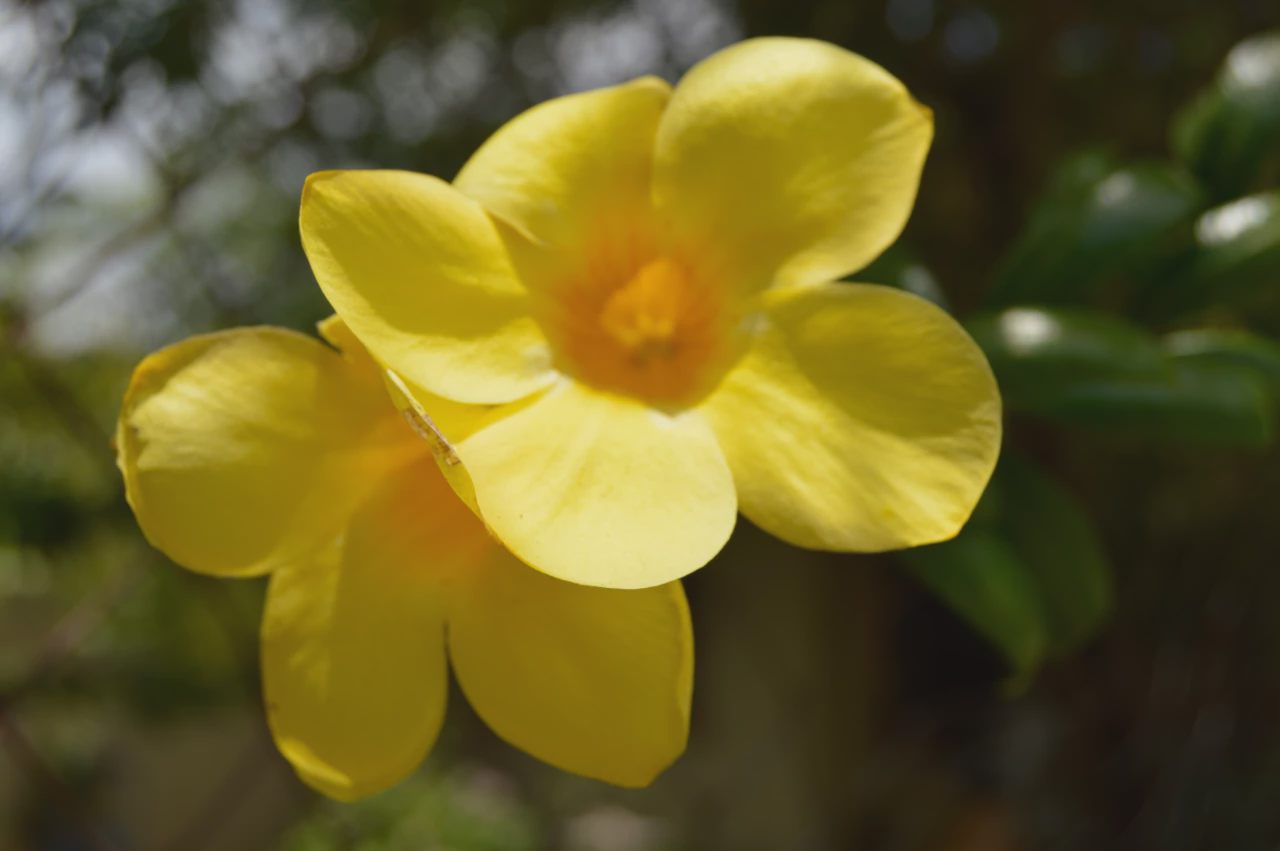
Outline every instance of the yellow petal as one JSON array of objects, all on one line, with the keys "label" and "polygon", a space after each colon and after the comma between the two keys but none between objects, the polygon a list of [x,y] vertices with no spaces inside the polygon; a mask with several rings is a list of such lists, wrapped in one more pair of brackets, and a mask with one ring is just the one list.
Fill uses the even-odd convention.
[{"label": "yellow petal", "polygon": [[745,289],[835,280],[868,264],[899,235],[909,215],[932,134],[931,112],[914,102],[902,84],[875,63],[825,42],[791,38],[763,38],[745,41],[717,53],[697,65],[680,81],[660,124],[656,144],[653,188],[656,205],[688,245],[714,246],[724,254],[720,261],[740,279]]},{"label": "yellow petal", "polygon": [[316,328],[321,337],[340,352],[357,367],[358,374],[370,381],[378,382],[382,380],[383,367],[376,361],[341,318],[335,314],[328,317],[317,323]]},{"label": "yellow petal", "polygon": [[679,582],[636,591],[595,588],[563,582],[532,570],[495,547],[496,557],[459,584],[457,600],[448,620],[449,646],[456,676],[469,701],[486,723],[506,741],[559,768],[622,786],[637,787],[647,785],[685,749],[692,683],[693,643],[687,605]]},{"label": "yellow petal", "polygon": [[488,210],[536,241],[555,246],[580,246],[584,236],[598,226],[599,219],[649,209],[653,140],[670,92],[669,84],[649,76],[623,85],[557,98],[535,106],[503,126],[474,154],[453,182],[456,187]]},{"label": "yellow petal", "polygon": [[259,575],[331,540],[381,471],[413,449],[410,432],[396,421],[395,411],[381,387],[362,380],[350,363],[316,339],[280,329],[260,328],[231,331],[192,338],[149,356],[138,366],[123,403],[117,435],[118,464],[124,476],[127,496],[149,541],[180,564],[199,572],[223,575]]},{"label": "yellow petal", "polygon": [[968,517],[992,473],[1001,440],[1001,406],[996,383],[981,350],[948,314],[923,299],[894,289],[864,285],[830,284],[768,293],[764,326],[750,350],[703,406],[733,470],[742,512],[759,526],[785,540],[804,547],[848,551],[879,551],[940,541],[955,535]]},{"label": "yellow petal", "polygon": [[[335,315],[318,322],[317,327],[322,337],[341,352],[346,359],[352,362],[359,377],[385,388],[393,405],[419,437],[426,440],[431,452],[439,451],[434,445],[441,430],[445,430],[457,440],[470,434],[483,423],[494,406],[462,404],[430,393],[405,381],[379,364],[339,317]],[[423,424],[424,401],[432,413]]]},{"label": "yellow petal", "polygon": [[434,177],[397,171],[349,171],[312,174],[304,189],[301,213],[302,242],[317,280],[333,308],[378,361],[433,393],[461,402],[483,404],[507,402],[529,394],[553,380],[550,351],[537,324],[530,316],[529,299],[515,275],[494,225],[478,204]]},{"label": "yellow petal", "polygon": [[262,631],[262,664],[269,723],[280,749],[306,783],[333,797],[347,801],[380,791],[398,782],[418,765],[434,743],[443,719],[447,689],[444,643],[445,583],[454,572],[471,566],[496,549],[472,514],[453,496],[427,457],[389,477],[354,517],[345,535],[319,559],[280,570],[271,579]]},{"label": "yellow petal", "polygon": [[456,449],[470,477],[481,516],[499,539],[523,561],[558,578],[584,584],[618,588],[641,588],[666,583],[701,567],[717,553],[728,538],[737,516],[732,476],[711,431],[695,411],[671,417],[636,402],[596,392],[566,380],[514,410],[497,409],[494,422],[457,444]]},{"label": "yellow petal", "polygon": [[321,335],[355,364],[360,375],[371,381],[384,385],[394,406],[436,459],[440,470],[456,493],[477,514],[473,486],[447,434],[457,441],[470,435],[490,417],[493,407],[463,404],[446,399],[409,384],[402,377],[378,364],[340,318],[334,315],[317,324]]},{"label": "yellow petal", "polygon": [[[415,431],[425,442],[436,462],[439,470],[454,492],[478,518],[480,512],[476,502],[474,485],[456,450],[453,441],[467,437],[486,422],[486,412],[494,409],[460,405],[409,386],[393,371],[385,370],[386,386],[395,405]],[[440,427],[422,400],[427,402],[436,416],[446,416],[440,420],[450,430]]]}]

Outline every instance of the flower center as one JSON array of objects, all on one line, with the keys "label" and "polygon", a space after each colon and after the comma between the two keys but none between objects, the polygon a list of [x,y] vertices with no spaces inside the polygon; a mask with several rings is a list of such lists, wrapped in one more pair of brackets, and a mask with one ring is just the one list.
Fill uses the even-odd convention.
[{"label": "flower center", "polygon": [[721,369],[728,338],[723,293],[717,281],[702,273],[683,257],[638,249],[612,254],[603,250],[590,258],[583,275],[561,282],[554,292],[555,312],[549,330],[563,368],[575,377],[596,387],[641,399],[658,407],[677,408],[691,404],[711,388]]},{"label": "flower center", "polygon": [[659,358],[672,359],[678,352],[680,341],[678,337],[679,321],[685,310],[689,286],[684,271],[669,259],[661,258],[648,263],[628,282],[607,298],[599,316],[599,323],[612,338],[629,352],[630,358],[637,366],[644,366]]}]

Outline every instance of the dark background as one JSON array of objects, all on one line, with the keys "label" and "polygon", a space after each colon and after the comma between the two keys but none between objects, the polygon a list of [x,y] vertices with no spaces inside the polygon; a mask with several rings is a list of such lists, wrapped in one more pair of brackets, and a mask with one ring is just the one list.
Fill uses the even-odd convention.
[{"label": "dark background", "polygon": [[[1219,71],[1240,40],[1280,26],[1280,6],[1268,0],[1038,2],[685,0],[121,2],[0,0],[0,849],[19,851],[258,849],[669,851],[856,849],[1273,849],[1280,846],[1280,466],[1271,439],[1280,369],[1280,203],[1274,194],[1280,113],[1280,47]],[[743,523],[723,555],[687,581],[699,646],[691,748],[651,789],[629,793],[554,771],[497,741],[454,693],[443,738],[420,773],[393,791],[353,806],[320,800],[294,779],[264,730],[255,653],[262,581],[216,581],[185,573],[146,546],[124,501],[108,440],[128,374],[144,352],[199,331],[258,322],[306,329],[328,312],[297,241],[301,180],[319,168],[398,166],[449,177],[501,121],[543,98],[657,72],[673,81],[692,63],[734,40],[768,33],[833,40],[883,64],[936,112],[937,132],[913,218],[900,244],[858,280],[903,286],[948,303],[989,352],[1011,410],[1005,454],[993,490],[960,540],[902,558],[822,555],[791,549]],[[1029,316],[1058,330],[1048,341],[1018,337]],[[1210,352],[1188,347],[1184,329],[1209,329]],[[1247,195],[1224,219],[1212,211]]]}]

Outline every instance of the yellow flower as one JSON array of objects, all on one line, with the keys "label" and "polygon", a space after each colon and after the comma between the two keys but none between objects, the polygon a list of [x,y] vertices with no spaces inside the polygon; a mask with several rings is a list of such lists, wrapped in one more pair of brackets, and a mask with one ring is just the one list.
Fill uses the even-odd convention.
[{"label": "yellow flower", "polygon": [[[427,446],[392,405],[375,362],[338,320],[322,322],[320,331],[341,353],[308,336],[273,328],[242,329],[193,338],[151,355],[138,367],[124,401],[116,437],[128,498],[149,541],[192,571],[221,576],[271,575],[261,636],[264,689],[269,722],[279,748],[306,782],[332,797],[349,800],[387,788],[411,772],[430,750],[442,723],[447,688],[446,651],[462,690],[481,717],[505,740],[558,767],[625,786],[645,786],[685,749],[691,688],[692,641],[686,600],[678,582],[643,591],[601,589],[561,582],[530,569],[497,545],[444,481]],[[468,406],[434,400],[438,421],[464,434],[481,412]]]},{"label": "yellow flower", "polygon": [[885,70],[829,43],[771,37],[739,43],[699,63],[674,90],[656,78],[549,101],[513,119],[482,146],[451,184],[423,175],[386,170],[313,174],[303,192],[302,242],[323,292],[352,330],[413,394],[497,407],[469,434],[440,429],[463,463],[453,478],[495,535],[522,560],[554,576],[592,585],[637,589],[678,578],[708,562],[729,537],[739,509],[757,525],[801,547],[872,552],[939,541],[955,534],[967,518],[995,466],[1001,432],[999,394],[984,356],[959,325],[940,309],[897,289],[834,282],[866,265],[897,237],[909,215],[932,134],[932,116]]}]

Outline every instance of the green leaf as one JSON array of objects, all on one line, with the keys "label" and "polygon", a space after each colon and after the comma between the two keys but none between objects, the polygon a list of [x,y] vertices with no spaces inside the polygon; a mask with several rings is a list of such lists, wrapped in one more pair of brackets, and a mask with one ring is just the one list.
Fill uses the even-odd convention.
[{"label": "green leaf", "polygon": [[1036,413],[1061,422],[1161,441],[1202,443],[1229,446],[1265,446],[1272,438],[1272,418],[1266,386],[1259,377],[1246,370],[1223,365],[1211,367],[1170,358],[1168,375],[1162,380],[1100,380],[1079,382],[1040,399]]},{"label": "green leaf", "polygon": [[895,243],[869,266],[852,276],[849,280],[890,286],[910,292],[949,311],[947,300],[937,280],[925,265],[900,243]]},{"label": "green leaf", "polygon": [[1047,626],[1040,596],[1025,565],[999,535],[981,528],[969,527],[951,541],[904,551],[902,557],[912,575],[933,592],[1004,653],[1016,672],[1024,674],[1033,670],[1045,656],[1048,642]]},{"label": "green leaf", "polygon": [[1100,154],[1086,154],[1070,159],[1053,179],[1045,196],[1032,213],[1030,224],[1014,245],[993,282],[987,301],[994,305],[1009,305],[1021,302],[1048,303],[1079,302],[1087,298],[1101,281],[1115,274],[1132,271],[1160,256],[1201,206],[1200,192],[1191,177],[1179,169],[1154,163],[1115,168]]},{"label": "green leaf", "polygon": [[1050,655],[1061,655],[1073,650],[1093,635],[1109,613],[1113,601],[1110,569],[1090,518],[1078,500],[1051,477],[1030,463],[1007,452],[1001,459],[998,473],[1004,497],[1002,526],[1021,561],[1033,575],[1041,595],[1048,626]]},{"label": "green leaf", "polygon": [[1087,380],[1116,377],[1148,377],[1161,375],[1166,368],[1159,346],[1143,331],[1122,320],[1102,313],[1079,310],[1021,307],[975,317],[965,326],[985,352],[999,382],[1008,407],[1015,410],[1038,411],[1065,390]]},{"label": "green leaf", "polygon": [[1138,314],[1153,320],[1165,320],[1213,305],[1237,302],[1263,288],[1280,283],[1280,192],[1266,192],[1239,199],[1205,212],[1196,222],[1194,243],[1178,264],[1179,271],[1166,280],[1154,280],[1138,305]]},{"label": "green leaf", "polygon": [[1184,110],[1174,124],[1172,144],[1176,153],[1210,189],[1213,199],[1225,199],[1246,191],[1280,139],[1280,31],[1253,36],[1238,44],[1228,55],[1213,87],[1201,95]]},{"label": "green leaf", "polygon": [[1004,653],[1017,674],[1026,675],[1047,657],[1066,655],[1094,635],[1110,612],[1113,597],[1110,568],[1091,521],[1083,507],[1068,491],[1031,463],[1006,453],[969,524],[954,540],[901,553],[912,574]]},{"label": "green leaf", "polygon": [[1270,442],[1272,429],[1269,399],[1264,381],[1253,371],[1222,363],[1212,365],[1166,356],[1159,344],[1139,329],[1115,317],[1088,311],[1036,308],[1015,308],[974,318],[965,326],[986,354],[996,376],[1007,408],[1071,424],[1168,441],[1187,441],[1225,445],[1260,446]]},{"label": "green leaf", "polygon": [[1199,329],[1173,333],[1164,338],[1165,350],[1176,360],[1208,368],[1233,367],[1253,372],[1266,383],[1274,399],[1280,399],[1280,346],[1270,340],[1244,331],[1212,329]]}]

